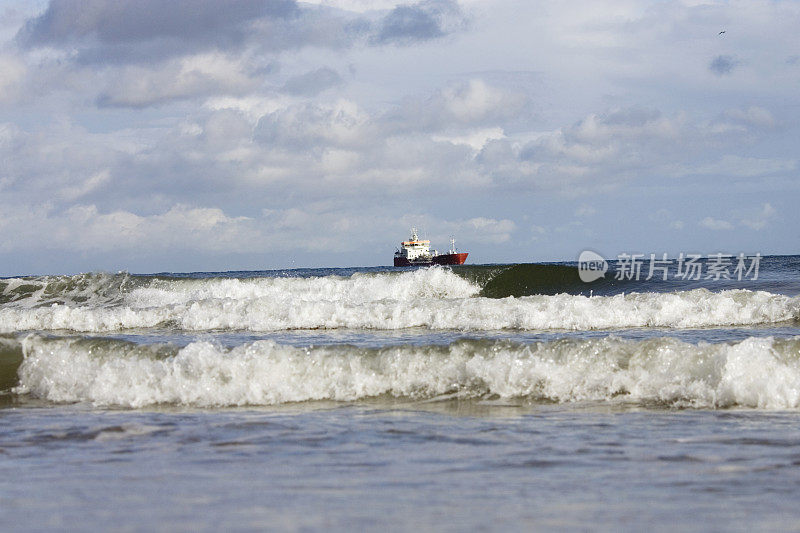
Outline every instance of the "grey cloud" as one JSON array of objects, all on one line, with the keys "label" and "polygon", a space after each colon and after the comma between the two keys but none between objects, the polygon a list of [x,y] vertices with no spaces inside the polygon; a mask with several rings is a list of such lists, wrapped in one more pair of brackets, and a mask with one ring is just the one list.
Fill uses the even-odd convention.
[{"label": "grey cloud", "polygon": [[614,109],[599,115],[592,114],[571,127],[560,130],[564,139],[570,145],[583,145],[594,148],[625,139],[637,139],[637,142],[652,139],[670,138],[675,136],[680,125],[680,121],[678,117],[672,119],[665,117],[657,110],[638,107],[627,107]]},{"label": "grey cloud", "polygon": [[[53,60],[45,60],[36,71],[35,92],[45,94],[56,88],[63,89],[66,79],[87,91],[94,91],[93,100],[100,107],[146,108],[176,101],[215,95],[236,96],[255,90],[265,82],[265,65],[273,64],[280,52],[308,47],[343,49],[359,44],[380,45],[423,40],[450,33],[465,20],[457,4],[451,0],[429,0],[410,6],[400,6],[384,17],[383,22],[346,11],[298,4],[293,0],[175,0],[168,2],[157,0],[51,0],[43,14],[28,21],[15,37],[24,50],[50,46],[62,52]],[[282,88],[285,93],[312,97],[343,82],[341,76],[330,68],[322,68],[288,80]]]},{"label": "grey cloud", "polygon": [[372,42],[378,44],[410,44],[421,41],[425,41],[441,37],[449,33],[458,26],[463,25],[464,17],[456,2],[449,0],[430,0],[411,5],[401,5],[396,7],[381,21],[378,33],[373,36]]},{"label": "grey cloud", "polygon": [[661,118],[661,114],[658,110],[635,107],[631,108],[626,108],[616,109],[610,112],[603,117],[603,122],[608,125],[628,126],[641,127],[653,122]]},{"label": "grey cloud", "polygon": [[288,149],[305,152],[314,147],[318,149],[335,147],[349,149],[361,147],[371,142],[380,132],[373,129],[369,116],[353,105],[333,106],[310,104],[298,104],[261,116],[254,131],[254,140],[262,144],[272,146],[281,146]]},{"label": "grey cloud", "polygon": [[28,23],[22,31],[21,37],[27,44],[62,44],[90,36],[106,43],[126,43],[173,37],[194,41],[205,41],[222,37],[228,38],[231,32],[238,33],[247,22],[264,16],[286,17],[296,13],[297,7],[293,0],[229,0],[222,2],[215,0],[171,0],[167,2],[159,0],[52,0],[44,14]]},{"label": "grey cloud", "polygon": [[753,167],[751,175],[762,175],[765,171],[787,174],[794,166],[784,161],[742,161],[738,159],[729,165],[712,164],[720,158],[726,163],[725,155],[732,149],[741,150],[743,142],[752,142],[775,126],[770,112],[763,108],[730,109],[717,121],[702,120],[682,112],[666,115],[657,110],[633,107],[616,109],[603,114],[592,114],[574,125],[551,132],[518,147],[509,139],[494,140],[487,143],[476,157],[476,162],[496,183],[515,182],[563,191],[572,185],[579,186],[578,191],[586,193],[646,176],[679,176],[696,175],[708,164],[708,175],[735,175],[735,168],[742,168],[747,162]]},{"label": "grey cloud", "polygon": [[25,47],[48,46],[74,46],[78,51],[78,59],[86,63],[111,61],[124,62],[161,59],[176,54],[188,53],[211,48],[230,49],[240,46],[252,32],[254,22],[260,20],[287,20],[297,15],[299,10],[294,0],[232,0],[221,2],[214,0],[172,0],[168,2],[157,0],[52,0],[43,15],[29,21],[19,32],[16,39]]},{"label": "grey cloud", "polygon": [[719,76],[730,74],[739,63],[734,57],[725,55],[719,55],[714,58],[709,65],[709,70],[713,73]]},{"label": "grey cloud", "polygon": [[744,109],[731,109],[724,112],[721,118],[714,123],[718,126],[731,125],[737,126],[743,130],[749,131],[762,129],[767,130],[776,127],[777,122],[772,113],[765,108],[754,106]]},{"label": "grey cloud", "polygon": [[337,72],[329,68],[322,68],[297,76],[290,78],[284,85],[282,90],[291,94],[305,96],[315,96],[325,90],[333,87],[342,83],[342,78]]},{"label": "grey cloud", "polygon": [[183,55],[190,55],[212,50],[224,52],[240,52],[247,49],[260,54],[311,46],[339,48],[366,41],[375,44],[406,42],[429,39],[449,33],[464,20],[459,9],[453,0],[429,0],[413,6],[400,6],[394,10],[379,24],[358,15],[339,10],[299,6],[295,0],[171,0],[52,0],[43,14],[28,21],[17,34],[16,40],[24,48],[50,46],[74,51],[74,60],[83,64],[108,64],[152,63]]}]

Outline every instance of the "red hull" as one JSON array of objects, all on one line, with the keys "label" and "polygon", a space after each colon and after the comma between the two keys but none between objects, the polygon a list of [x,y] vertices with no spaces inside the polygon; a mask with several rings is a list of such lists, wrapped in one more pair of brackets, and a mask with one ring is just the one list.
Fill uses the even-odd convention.
[{"label": "red hull", "polygon": [[428,260],[412,262],[404,258],[394,257],[394,267],[408,266],[429,265],[435,264],[444,265],[460,265],[465,263],[469,252],[463,253],[442,254],[435,256]]}]

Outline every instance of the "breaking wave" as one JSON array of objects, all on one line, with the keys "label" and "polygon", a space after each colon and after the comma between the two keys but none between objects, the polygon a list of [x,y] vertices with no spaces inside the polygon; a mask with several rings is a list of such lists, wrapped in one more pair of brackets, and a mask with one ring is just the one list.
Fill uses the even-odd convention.
[{"label": "breaking wave", "polygon": [[740,289],[715,292],[704,289],[667,293],[633,293],[591,297],[566,294],[497,298],[479,296],[482,287],[444,267],[392,273],[358,273],[348,276],[180,279],[97,274],[68,277],[0,280],[0,293],[4,302],[0,311],[0,332],[47,330],[68,330],[86,332],[107,332],[135,328],[169,327],[189,331],[228,330],[264,331],[349,328],[390,330],[419,327],[432,329],[479,330],[510,329],[532,330],[551,329],[579,330],[642,327],[700,327],[773,323],[800,319],[800,297]]},{"label": "breaking wave", "polygon": [[316,400],[352,401],[383,396],[412,399],[520,398],[532,401],[565,402],[595,401],[705,408],[740,406],[769,409],[800,409],[800,337],[786,339],[750,338],[737,343],[693,344],[666,337],[635,341],[618,338],[568,339],[527,344],[493,340],[461,340],[445,345],[362,348],[346,345],[299,348],[264,340],[227,348],[202,340],[180,348],[168,344],[142,345],[111,339],[57,338],[30,335],[17,342],[21,358],[15,392],[55,402],[91,402],[97,405],[135,407],[164,404],[206,407],[217,406],[268,405]]}]

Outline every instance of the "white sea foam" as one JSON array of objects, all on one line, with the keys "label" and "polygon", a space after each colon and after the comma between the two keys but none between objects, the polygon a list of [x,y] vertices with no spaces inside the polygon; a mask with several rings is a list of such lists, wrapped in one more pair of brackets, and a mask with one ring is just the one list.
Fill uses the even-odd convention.
[{"label": "white sea foam", "polygon": [[350,401],[384,395],[418,399],[444,396],[480,398],[497,397],[563,402],[592,401],[651,403],[710,408],[736,406],[772,409],[800,409],[800,339],[750,338],[734,344],[692,344],[665,337],[635,342],[618,338],[570,339],[530,344],[466,340],[446,346],[401,346],[370,349],[339,345],[311,348],[284,346],[271,341],[257,341],[229,349],[206,342],[195,342],[181,349],[136,346],[118,341],[91,341],[66,338],[47,338],[31,335],[23,341],[24,360],[19,370],[20,384],[15,391],[58,402],[91,402],[95,404],[137,407],[156,404],[203,406],[267,405],[314,400]]},{"label": "white sea foam", "polygon": [[206,301],[250,301],[263,300],[286,305],[298,302],[342,302],[354,305],[386,300],[405,302],[421,298],[466,298],[476,294],[481,290],[478,286],[444,268],[435,267],[397,273],[357,273],[347,277],[333,275],[317,277],[274,277],[239,279],[235,278],[227,279],[212,278],[206,279],[155,280],[146,286],[132,290],[125,300],[135,307],[147,307],[175,305]]},{"label": "white sea foam", "polygon": [[613,296],[589,297],[577,295],[533,296],[499,299],[478,297],[479,287],[445,268],[431,268],[402,273],[358,274],[348,277],[221,279],[149,280],[146,285],[106,292],[97,300],[65,301],[35,306],[10,302],[0,308],[0,332],[62,329],[87,332],[114,331],[129,328],[147,328],[165,325],[191,331],[226,329],[260,331],[319,328],[365,328],[389,330],[414,327],[466,330],[506,329],[569,329],[574,330],[643,327],[698,327],[771,323],[800,319],[800,298],[759,291],[732,290],[713,293],[704,289],[672,293],[633,293]]}]

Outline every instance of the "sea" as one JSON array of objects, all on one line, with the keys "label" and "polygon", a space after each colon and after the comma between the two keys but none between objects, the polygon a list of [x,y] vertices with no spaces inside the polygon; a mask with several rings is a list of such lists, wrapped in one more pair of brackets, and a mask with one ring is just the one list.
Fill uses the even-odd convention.
[{"label": "sea", "polygon": [[302,269],[240,272],[131,274],[126,272],[0,278],[0,531],[465,531],[574,530],[799,531],[800,519],[800,256],[753,256],[736,270],[737,259],[702,258],[688,277],[676,260],[660,271],[626,269],[625,260],[611,261],[604,276],[585,283],[576,263]]}]

